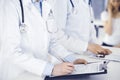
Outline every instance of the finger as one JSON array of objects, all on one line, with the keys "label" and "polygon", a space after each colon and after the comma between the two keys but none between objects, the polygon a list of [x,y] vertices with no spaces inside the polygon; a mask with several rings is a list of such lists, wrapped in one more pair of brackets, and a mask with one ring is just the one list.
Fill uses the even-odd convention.
[{"label": "finger", "polygon": [[104,50],[102,50],[98,53],[104,55],[106,54],[106,51]]},{"label": "finger", "polygon": [[75,61],[74,64],[87,64],[87,61],[83,59],[79,59]]},{"label": "finger", "polygon": [[72,63],[66,63],[67,66],[72,67],[74,68],[74,64]]},{"label": "finger", "polygon": [[100,52],[103,52],[101,54],[107,55],[111,53],[112,52],[108,49],[103,49],[105,50]]},{"label": "finger", "polygon": [[85,64],[89,63],[85,60],[84,63]]},{"label": "finger", "polygon": [[98,54],[103,54],[103,55],[107,54],[106,50],[103,48],[102,48],[98,50]]},{"label": "finger", "polygon": [[98,50],[97,53],[100,54],[104,54],[104,52],[100,50]]},{"label": "finger", "polygon": [[97,50],[93,50],[92,53],[97,54],[98,54],[98,51]]},{"label": "finger", "polygon": [[67,69],[66,72],[68,74],[72,73],[74,71],[72,70]]},{"label": "finger", "polygon": [[113,53],[112,52],[111,50],[107,49],[106,48],[106,52],[109,54]]},{"label": "finger", "polygon": [[87,61],[83,59],[79,60],[81,62],[79,63],[86,64],[87,64]]},{"label": "finger", "polygon": [[72,67],[67,67],[67,70],[73,71],[75,69]]},{"label": "finger", "polygon": [[64,74],[69,74],[73,72],[73,71],[66,69],[65,69],[63,73]]}]

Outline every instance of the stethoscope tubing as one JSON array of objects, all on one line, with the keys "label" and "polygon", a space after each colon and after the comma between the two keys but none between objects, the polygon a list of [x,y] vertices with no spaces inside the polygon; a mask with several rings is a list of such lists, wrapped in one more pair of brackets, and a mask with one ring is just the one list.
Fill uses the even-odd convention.
[{"label": "stethoscope tubing", "polygon": [[[92,4],[92,0],[89,0],[88,4],[89,6],[89,10],[91,18],[91,23],[93,23],[92,17],[93,19],[93,17],[91,9]],[[73,0],[70,0],[71,5],[73,10],[75,9],[75,6]]]},{"label": "stethoscope tubing", "polygon": [[[70,1],[72,8],[75,8],[75,6],[73,2],[73,0],[70,0]],[[89,0],[88,4],[91,6],[92,4],[92,0]]]},{"label": "stethoscope tubing", "polygon": [[19,0],[21,8],[21,10],[22,22],[23,24],[25,22],[24,15],[24,10],[22,0]]}]

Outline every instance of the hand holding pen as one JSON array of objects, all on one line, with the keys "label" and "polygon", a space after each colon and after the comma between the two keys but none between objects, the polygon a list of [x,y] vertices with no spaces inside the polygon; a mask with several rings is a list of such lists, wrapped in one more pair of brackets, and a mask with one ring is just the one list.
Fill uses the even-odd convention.
[{"label": "hand holding pen", "polygon": [[74,64],[73,63],[63,62],[64,63],[57,64],[55,65],[52,72],[52,76],[59,76],[71,74],[74,70]]},{"label": "hand holding pen", "polygon": [[71,63],[75,65],[78,64],[87,64],[88,62],[86,60],[82,59],[76,59],[74,62],[70,62],[63,59],[59,57],[56,57],[59,61],[64,62]]},{"label": "hand holding pen", "polygon": [[55,65],[52,72],[52,76],[60,76],[69,74],[73,72],[74,70],[74,64],[69,62],[65,62],[62,58],[56,56],[57,59],[63,63],[57,64]]}]

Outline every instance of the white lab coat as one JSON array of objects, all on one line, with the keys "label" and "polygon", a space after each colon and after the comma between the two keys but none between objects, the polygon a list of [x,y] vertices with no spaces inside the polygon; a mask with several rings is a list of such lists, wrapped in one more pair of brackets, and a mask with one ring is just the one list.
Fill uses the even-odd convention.
[{"label": "white lab coat", "polygon": [[[1,25],[2,21],[2,16],[0,16],[0,52],[1,50],[1,39],[2,27],[2,23]],[[0,15],[2,15],[3,14],[1,10],[2,10],[1,7],[1,6],[3,3],[2,4],[3,0],[0,0]],[[1,69],[2,65],[2,61],[1,52],[0,54],[0,71]],[[1,76],[1,71],[0,74]],[[1,80],[1,77],[0,79]]]},{"label": "white lab coat", "polygon": [[[77,13],[72,13],[72,6],[70,2],[70,0],[49,0],[53,7],[53,9],[55,20],[59,29],[58,36],[59,34],[58,38],[59,42],[63,45],[64,45],[64,47],[71,51],[78,53],[80,53],[86,51],[87,51],[88,43],[95,43],[96,41],[95,31],[94,26],[95,25],[91,24],[91,20],[93,16],[92,8],[88,6],[88,0],[72,0],[74,4],[75,8],[75,12]],[[90,13],[90,9],[91,11],[91,16]],[[53,1],[54,3],[51,2]]]},{"label": "white lab coat", "polygon": [[[2,31],[3,27],[3,23],[2,25],[3,21],[3,15],[2,17],[3,13],[2,9],[3,1],[5,0],[0,0],[0,16],[1,14],[0,19],[0,69],[1,71],[2,69],[2,67],[3,59],[2,61],[3,56],[2,58],[1,48],[2,42],[1,44],[2,38],[2,33],[3,29]],[[2,74],[0,70],[0,73],[0,75],[3,75]],[[1,76],[0,77],[0,80],[2,80],[1,77]]]},{"label": "white lab coat", "polygon": [[21,22],[21,11],[19,3],[19,0],[4,0],[4,5],[2,6],[3,14],[0,16],[4,16],[4,18],[2,24],[4,28],[1,30],[3,30],[2,37],[2,41],[1,39],[2,44],[0,53],[1,53],[3,58],[3,62],[1,70],[0,69],[1,74],[0,76],[1,80],[10,80],[18,76],[19,74],[24,72],[27,71],[33,74],[37,75],[41,77],[45,77],[41,74],[43,74],[43,71],[47,63],[50,63],[50,58],[48,57],[49,53],[49,51],[54,55],[58,55],[59,57],[64,58],[68,55],[70,54],[72,54],[67,51],[61,46],[56,43],[51,41],[51,38],[46,28],[46,23],[44,19],[42,18],[41,17],[39,12],[36,8],[32,3],[31,0],[23,0],[24,11],[25,17],[25,24],[27,25],[26,30],[27,31],[22,33],[20,32],[20,28],[19,26]]}]

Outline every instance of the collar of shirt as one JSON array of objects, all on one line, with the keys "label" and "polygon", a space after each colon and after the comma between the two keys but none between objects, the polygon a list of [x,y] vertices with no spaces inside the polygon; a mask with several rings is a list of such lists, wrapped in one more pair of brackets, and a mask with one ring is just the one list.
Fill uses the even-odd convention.
[{"label": "collar of shirt", "polygon": [[40,12],[41,12],[40,3],[41,2],[43,2],[43,0],[31,0],[34,5],[39,11]]}]

